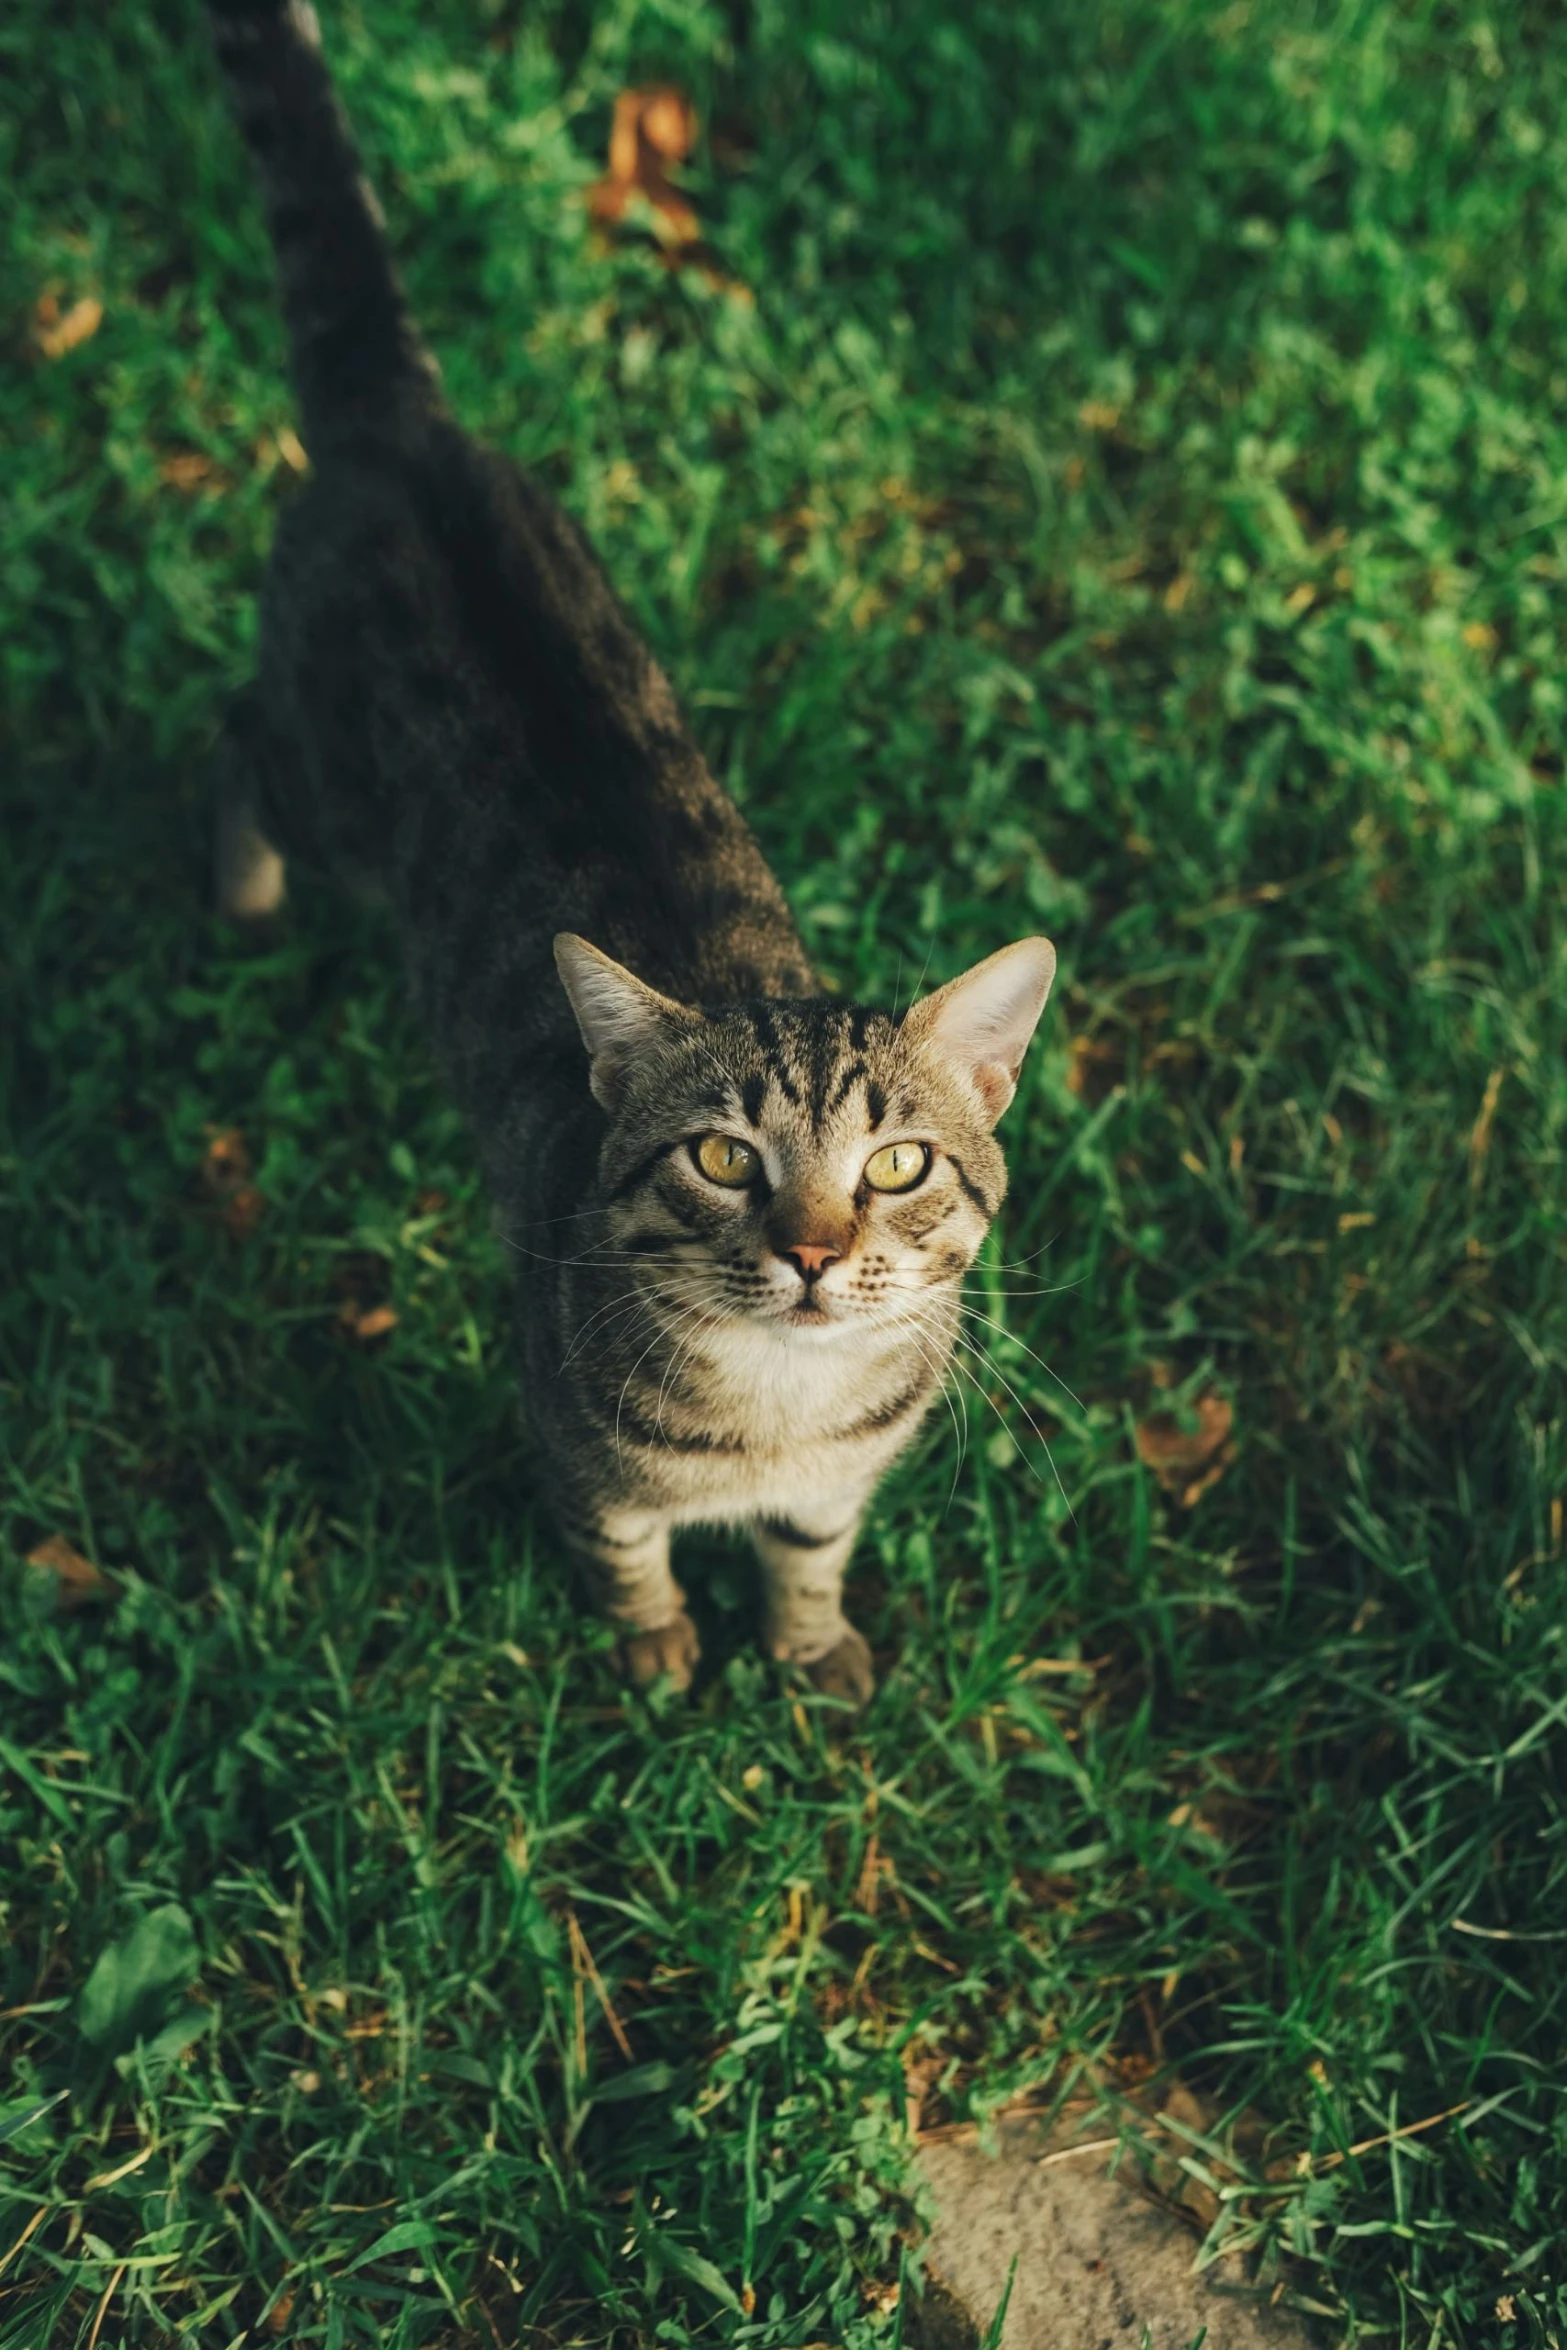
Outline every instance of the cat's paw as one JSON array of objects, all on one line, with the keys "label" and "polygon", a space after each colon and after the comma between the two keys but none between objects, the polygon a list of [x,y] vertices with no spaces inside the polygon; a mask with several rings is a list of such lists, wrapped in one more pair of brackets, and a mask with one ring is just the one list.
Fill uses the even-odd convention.
[{"label": "cat's paw", "polygon": [[625,1675],[638,1688],[648,1688],[664,1674],[678,1691],[689,1688],[701,1651],[696,1625],[683,1609],[663,1627],[622,1635],[619,1652]]},{"label": "cat's paw", "polygon": [[843,1636],[833,1648],[801,1667],[818,1693],[855,1710],[863,1708],[874,1694],[876,1683],[871,1651],[863,1636],[852,1627],[847,1627]]}]

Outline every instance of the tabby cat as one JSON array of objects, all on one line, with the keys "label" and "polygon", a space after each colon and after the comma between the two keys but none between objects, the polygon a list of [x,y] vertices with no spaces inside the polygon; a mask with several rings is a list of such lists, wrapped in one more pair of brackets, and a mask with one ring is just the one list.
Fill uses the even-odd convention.
[{"label": "tabby cat", "polygon": [[673,698],[579,533],[534,480],[460,431],[413,327],[303,0],[210,0],[216,46],[261,177],[279,265],[310,476],[283,516],[263,591],[259,677],[231,716],[218,827],[218,900],[235,918],[270,913],[282,899],[285,854],[307,856],[390,903],[419,1010],[473,1130],[519,1269],[516,1310],[524,1424],[558,1529],[615,1625],[631,1677],[689,1682],[699,1643],[670,1564],[671,1534],[694,1522],[744,1527],[761,1561],[767,1647],[844,1701],[862,1703],[873,1687],[869,1649],[842,1613],[842,1584],[864,1502],[939,1392],[957,1329],[962,1281],[1003,1198],[1005,1167],[993,1135],[1054,976],[1050,943],[1026,938],[894,1017],[823,994],[773,875],[737,809],[708,772]]}]

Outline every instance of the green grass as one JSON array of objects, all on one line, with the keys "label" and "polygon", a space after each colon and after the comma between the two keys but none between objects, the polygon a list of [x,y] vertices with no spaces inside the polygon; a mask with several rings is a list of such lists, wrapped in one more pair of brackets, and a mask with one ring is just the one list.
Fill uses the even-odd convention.
[{"label": "green grass", "polygon": [[[505,1339],[507,1271],[376,922],[302,887],[282,938],[258,950],[206,913],[203,793],[224,695],[245,676],[290,411],[256,206],[191,7],[22,4],[7,15],[1,628],[6,685],[0,1139],[5,1561],[0,1578],[0,2127],[69,2092],[0,2147],[0,2346],[117,2344],[882,2343],[907,2240],[905,2069],[939,2120],[1075,2090],[1162,2145],[1125,2093],[1177,2078],[1209,2117],[1186,2161],[1227,2188],[1207,2241],[1243,2241],[1334,2340],[1524,2349],[1567,2321],[1567,1544],[1563,601],[1567,498],[1567,27],[1554,8],[1467,0],[1003,0],[333,5],[325,34],[459,410],[543,473],[596,534],[841,985],[884,997],[1043,926],[1064,974],[1008,1130],[1013,1180],[963,1466],[944,1420],[876,1502],[854,1602],[885,1667],[874,1709],[841,1739],[756,1659],[744,1562],[715,1542],[690,1561],[714,1670],[689,1705],[623,1692],[520,1476]],[[588,239],[582,206],[618,87],[672,74],[712,127],[689,178],[741,299]],[[1189,1509],[1149,1478],[1131,1436],[1161,1377],[1233,1402],[1237,1457]],[[115,1578],[114,1599],[61,1617],[26,1554],[58,1535]],[[57,361],[29,355],[37,302],[103,301],[98,333]],[[214,1131],[242,1133],[260,1204],[238,1217],[202,1178]],[[396,1307],[380,1345],[347,1334],[343,1302]]]}]

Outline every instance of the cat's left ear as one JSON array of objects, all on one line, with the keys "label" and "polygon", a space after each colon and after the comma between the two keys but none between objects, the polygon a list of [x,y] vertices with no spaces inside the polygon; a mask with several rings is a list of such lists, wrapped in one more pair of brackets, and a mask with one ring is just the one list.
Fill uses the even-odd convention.
[{"label": "cat's left ear", "polygon": [[617,1107],[627,1070],[634,1059],[676,1032],[689,1031],[700,1016],[637,979],[632,973],[576,934],[560,933],[553,940],[556,963],[590,1058],[589,1083],[595,1098],[607,1111]]},{"label": "cat's left ear", "polygon": [[1047,1001],[1057,966],[1054,948],[1048,940],[1035,937],[1004,948],[911,1007],[902,1023],[902,1033],[940,1055],[981,1096],[990,1126],[997,1122],[1013,1098],[1023,1056]]}]

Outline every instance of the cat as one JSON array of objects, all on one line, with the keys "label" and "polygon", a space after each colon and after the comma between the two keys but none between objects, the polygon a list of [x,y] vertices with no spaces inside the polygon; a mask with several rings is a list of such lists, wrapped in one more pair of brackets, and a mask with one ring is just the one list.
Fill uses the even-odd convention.
[{"label": "cat", "polygon": [[305,856],[390,905],[419,1014],[471,1129],[518,1266],[515,1312],[523,1420],[542,1498],[618,1635],[630,1678],[690,1683],[699,1641],[669,1561],[672,1533],[695,1522],[745,1528],[760,1560],[767,1649],[851,1707],[872,1694],[871,1652],[843,1614],[843,1579],[866,1501],[941,1389],[957,1332],[963,1280],[1001,1203],[1007,1177],[993,1128],[1010,1101],[1055,971],[1050,942],[1025,937],[894,1017],[826,994],[756,840],[696,749],[672,694],[575,526],[527,473],[464,435],[408,313],[370,193],[303,0],[209,0],[217,53],[259,172],[278,264],[310,474],[282,516],[263,587],[258,675],[230,716],[217,830],[218,904],[237,919],[277,910],[290,857]]}]

